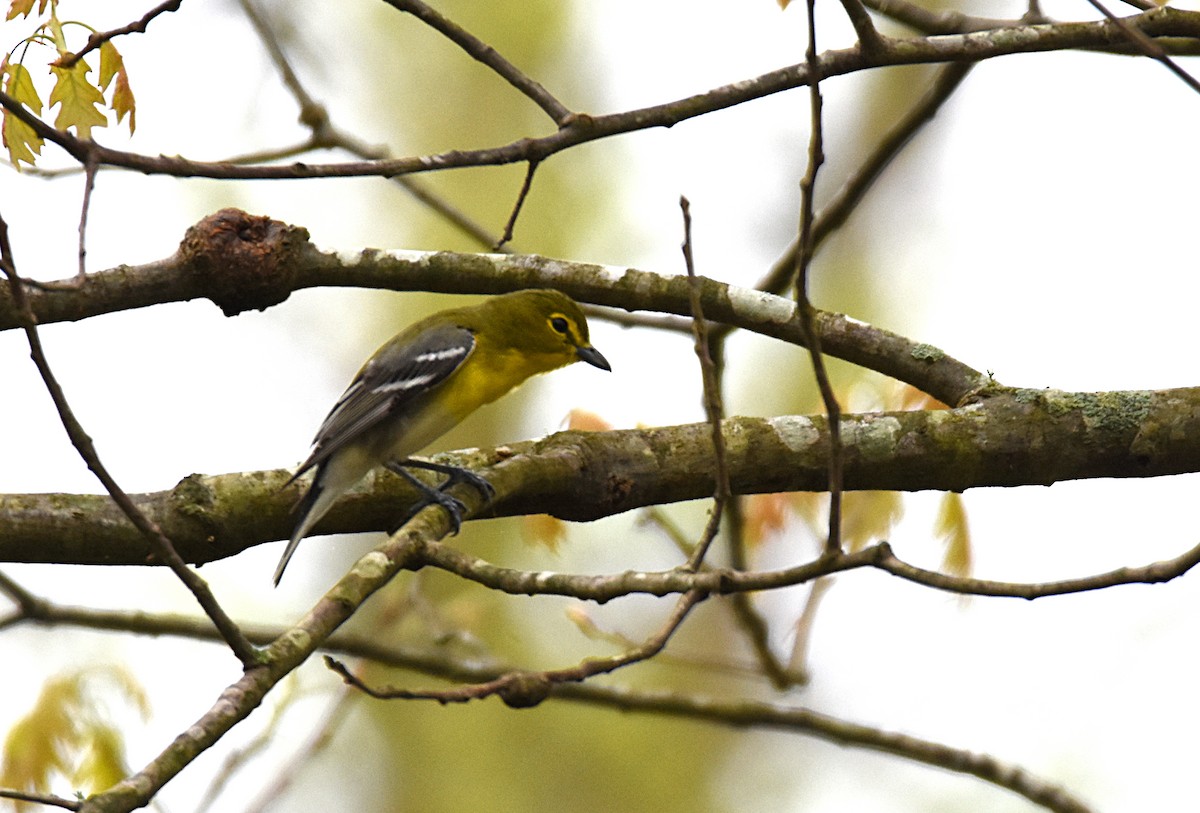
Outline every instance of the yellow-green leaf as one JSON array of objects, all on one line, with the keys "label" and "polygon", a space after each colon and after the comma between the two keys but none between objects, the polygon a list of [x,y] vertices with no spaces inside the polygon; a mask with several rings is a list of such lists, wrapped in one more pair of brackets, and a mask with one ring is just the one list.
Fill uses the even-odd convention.
[{"label": "yellow-green leaf", "polygon": [[0,762],[0,785],[38,792],[49,792],[52,778],[66,770],[66,763],[63,756],[64,744],[72,740],[75,729],[72,718],[75,707],[77,683],[73,679],[55,678],[46,684],[34,706],[12,727],[4,741],[3,758]]},{"label": "yellow-green leaf", "polygon": [[968,522],[961,493],[949,492],[943,496],[935,524],[935,533],[945,541],[946,549],[943,561],[943,569],[948,573],[959,576],[968,576],[972,568],[972,550]]},{"label": "yellow-green leaf", "polygon": [[102,44],[100,48],[100,69],[99,88],[105,91],[115,75],[123,71],[123,60],[113,43],[109,41]]},{"label": "yellow-green leaf", "polygon": [[0,128],[0,137],[8,150],[11,162],[19,169],[21,161],[33,166],[44,142],[31,127],[5,110]]},{"label": "yellow-green leaf", "polygon": [[4,72],[7,77],[4,91],[27,107],[35,114],[40,115],[43,104],[33,82],[31,73],[20,63],[4,65]]},{"label": "yellow-green leaf", "polygon": [[[19,16],[28,16],[32,11],[34,0],[12,0],[6,18],[8,20],[12,20]],[[43,11],[47,0],[41,0],[42,9]]]},{"label": "yellow-green leaf", "polygon": [[5,739],[0,757],[0,786],[39,792],[52,792],[51,784],[64,778],[95,791],[109,788],[126,774],[121,736],[109,718],[107,699],[115,695],[147,716],[148,706],[144,691],[129,673],[119,668],[90,667],[53,678],[46,683],[34,705],[12,728]]},{"label": "yellow-green leaf", "polygon": [[885,539],[889,536],[893,527],[903,515],[903,501],[899,492],[887,491],[861,491],[843,493],[843,502],[842,541],[847,550],[858,551],[873,541]]},{"label": "yellow-green leaf", "polygon": [[88,793],[97,793],[108,789],[123,779],[128,773],[124,752],[124,743],[119,734],[111,725],[98,723],[87,731],[81,760],[72,775],[72,784],[77,787],[86,789]]},{"label": "yellow-green leaf", "polygon": [[[27,124],[5,108],[0,122],[0,138],[7,149],[13,165],[19,168],[21,161],[33,166],[44,142],[42,138]],[[21,64],[5,64],[3,71],[3,84],[5,92],[27,107],[35,114],[40,114],[42,110],[42,102],[35,88],[28,70]]]},{"label": "yellow-green leaf", "polygon": [[91,128],[107,126],[107,118],[99,107],[104,104],[103,94],[86,78],[91,69],[83,60],[79,60],[71,69],[52,66],[51,70],[55,78],[55,85],[51,93],[49,102],[51,106],[59,104],[59,112],[55,120],[55,126],[63,131],[73,127],[80,138],[91,138]]}]

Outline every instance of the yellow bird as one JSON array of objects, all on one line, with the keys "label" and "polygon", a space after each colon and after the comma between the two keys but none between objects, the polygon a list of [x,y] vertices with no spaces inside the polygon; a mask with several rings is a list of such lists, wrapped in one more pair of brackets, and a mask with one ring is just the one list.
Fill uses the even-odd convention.
[{"label": "yellow bird", "polygon": [[[490,298],[481,304],[442,311],[412,325],[384,344],[363,366],[318,430],[311,453],[287,483],[316,468],[311,486],[298,504],[299,520],[273,575],[276,586],[298,545],[340,497],[376,467],[383,466],[407,479],[425,495],[412,511],[430,504],[440,504],[449,514],[456,532],[461,524],[463,504],[445,491],[454,484],[467,481],[489,499],[494,490],[484,478],[461,468],[413,459],[409,457],[456,425],[476,409],[499,398],[529,378],[581,360],[606,371],[612,370],[606,358],[590,344],[587,322],[578,304],[560,292],[548,289],[519,291]],[[432,470],[448,476],[436,490],[416,479],[405,467]]]}]

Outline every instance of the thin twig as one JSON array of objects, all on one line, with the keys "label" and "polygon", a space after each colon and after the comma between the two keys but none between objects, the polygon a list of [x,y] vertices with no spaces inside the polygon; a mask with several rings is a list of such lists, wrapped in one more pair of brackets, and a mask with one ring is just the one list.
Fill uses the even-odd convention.
[{"label": "thin twig", "polygon": [[217,602],[206,582],[188,568],[158,525],[145,516],[117,483],[100,460],[91,439],[75,417],[63,391],[50,367],[41,343],[36,321],[26,296],[23,283],[18,274],[8,237],[7,222],[0,216],[0,267],[7,279],[11,296],[21,318],[32,358],[51,397],[64,428],[72,444],[116,504],[148,541],[154,554],[172,569],[193,594],[243,665],[247,667],[257,663],[257,652]]},{"label": "thin twig", "polygon": [[881,52],[885,45],[885,41],[876,28],[861,0],[841,0],[842,5],[855,30],[858,37],[859,43],[865,54],[873,54]]},{"label": "thin twig", "polygon": [[84,187],[78,231],[78,265],[76,281],[82,281],[86,276],[86,231],[92,195],[94,189],[97,170],[97,163],[90,158],[84,164]]},{"label": "thin twig", "polygon": [[885,541],[855,551],[823,555],[815,560],[778,570],[738,571],[726,568],[703,569],[695,573],[679,570],[612,574],[607,576],[522,571],[496,565],[440,543],[425,544],[418,556],[421,565],[441,569],[489,588],[514,595],[560,595],[602,603],[631,594],[662,596],[696,590],[717,594],[770,590],[809,583],[826,575],[873,567],[914,583],[956,594],[1032,599],[1092,591],[1120,585],[1164,583],[1182,575],[1200,563],[1200,544],[1174,559],[1069,580],[1039,583],[1007,582],[949,575],[911,565],[899,559]]},{"label": "thin twig", "polygon": [[35,616],[39,612],[43,600],[39,598],[3,572],[0,572],[0,593],[4,594],[16,604],[19,611],[27,616]]},{"label": "thin twig", "polygon": [[[1200,564],[1200,543],[1170,559],[1057,581],[1025,583],[953,576],[921,568],[898,559],[887,543],[879,543],[855,552],[820,559],[794,568],[771,571],[738,571],[708,567],[695,574],[679,570],[606,575],[528,573],[509,571],[476,559],[466,563],[454,549],[433,543],[410,563],[415,570],[429,565],[493,589],[520,595],[561,595],[605,602],[628,595],[645,594],[660,596],[698,591],[712,594],[739,591],[762,591],[814,582],[826,576],[867,568],[880,570],[912,583],[958,595],[1029,600],[1067,596],[1124,586],[1162,584],[1181,577]],[[107,610],[56,604],[38,596],[22,604],[20,621],[152,636],[170,635],[195,640],[218,641],[222,639],[208,618],[125,610]],[[376,637],[341,633],[322,643],[321,650],[423,671],[420,659],[396,661],[398,650],[415,657],[410,649],[394,649]],[[278,640],[287,630],[276,625],[246,624],[246,637],[259,644]],[[523,578],[504,579],[510,573]]]},{"label": "thin twig", "polygon": [[420,0],[384,0],[390,5],[397,9],[411,14],[452,41],[473,58],[484,64],[542,109],[559,127],[563,127],[574,117],[574,113],[559,101],[540,84],[523,73],[488,44],[468,32]]},{"label": "thin twig", "polygon": [[312,130],[314,139],[321,140],[329,124],[329,117],[325,106],[317,101],[309,94],[293,68],[272,28],[256,4],[253,0],[240,0],[240,5],[274,64],[285,86],[299,104],[301,110],[299,120]]},{"label": "thin twig", "polygon": [[275,766],[271,773],[272,781],[258,792],[255,799],[242,809],[242,813],[268,813],[302,772],[301,768],[313,760],[332,743],[336,732],[351,719],[352,704],[360,700],[361,695],[348,687],[342,687],[334,701],[329,704],[322,719],[311,728],[312,732],[305,743],[281,766]]},{"label": "thin twig", "polygon": [[829,427],[828,486],[830,495],[829,528],[825,548],[827,553],[841,552],[841,520],[843,473],[843,450],[841,440],[841,410],[829,379],[821,344],[821,336],[816,324],[815,310],[809,297],[809,271],[815,251],[813,232],[815,187],[818,174],[824,160],[822,112],[823,103],[820,90],[821,68],[816,49],[815,0],[807,0],[808,22],[808,42],[806,48],[806,61],[811,79],[809,86],[810,116],[810,134],[807,169],[800,183],[801,199],[797,258],[794,278],[800,328],[805,336],[816,379],[828,418]]},{"label": "thin twig", "polygon": [[[954,34],[994,29],[1013,24],[1011,19],[978,17],[967,15],[954,9],[932,10],[906,0],[861,0],[865,6],[896,22],[898,22],[923,34]],[[1034,24],[1037,20],[1027,20],[1027,24]]]},{"label": "thin twig", "polygon": [[[976,64],[965,62],[945,65],[940,68],[930,86],[914,106],[884,136],[875,148],[815,217],[812,229],[813,255],[848,219],[889,166],[924,126],[931,122]],[[760,290],[775,293],[781,293],[794,278],[800,240],[795,239],[756,286]],[[723,324],[718,330],[729,330]]]},{"label": "thin twig", "polygon": [[[301,144],[239,156],[229,161],[236,164],[255,164],[286,159],[314,149],[340,149],[365,160],[386,160],[392,156],[386,147],[370,145],[333,125],[326,106],[311,96],[292,67],[273,29],[253,0],[241,0],[242,7],[280,74],[283,83],[296,100],[300,110],[299,121],[311,130],[311,138]],[[388,179],[398,185],[419,202],[441,217],[482,248],[503,252],[509,249],[497,246],[498,240],[485,228],[432,190],[418,178],[394,174]]]},{"label": "thin twig", "polygon": [[974,750],[954,747],[913,736],[838,719],[806,708],[748,700],[697,696],[669,691],[632,691],[619,687],[589,686],[562,685],[556,689],[555,696],[610,708],[718,723],[740,729],[749,726],[801,733],[837,744],[886,753],[908,760],[971,776],[1013,792],[1056,813],[1094,813],[1093,809],[1062,787],[1032,774],[1018,766]]},{"label": "thin twig", "polygon": [[0,788],[0,798],[5,798],[17,801],[64,808],[68,810],[79,810],[81,803],[78,799],[69,799],[49,794],[33,793],[14,789]]},{"label": "thin twig", "polygon": [[[505,145],[474,150],[451,150],[438,154],[382,160],[326,164],[295,162],[281,165],[236,166],[225,162],[197,161],[178,156],[146,155],[95,145],[97,161],[103,165],[119,166],[148,174],[226,179],[295,179],[325,177],[395,176],[477,166],[491,166],[542,159],[585,143],[657,127],[665,127],[809,84],[811,74],[806,63],[785,67],[673,101],[607,115],[574,115],[554,133],[541,137],[523,137]],[[1122,30],[1110,20],[1044,25],[1008,24],[988,32],[988,36],[968,34],[898,40],[889,45],[885,58],[868,57],[855,48],[828,51],[820,57],[821,77],[828,78],[886,66],[977,61],[1022,53],[1085,49],[1122,53],[1130,46],[1111,44]],[[1200,13],[1168,8],[1149,12],[1132,19],[1147,36],[1195,39],[1200,23]],[[56,144],[79,161],[92,142],[58,130],[31,113],[9,94],[0,93],[0,105],[33,129],[37,135]]]},{"label": "thin twig", "polygon": [[326,666],[340,675],[346,683],[377,699],[432,699],[441,703],[466,702],[496,695],[513,708],[535,706],[547,697],[555,685],[565,683],[578,683],[600,674],[607,674],[635,663],[647,660],[660,652],[694,607],[708,595],[702,591],[689,591],[679,597],[671,614],[660,630],[638,646],[607,658],[591,657],[570,668],[532,672],[526,671],[509,671],[491,680],[448,689],[423,689],[413,690],[394,687],[372,687],[353,674],[343,663],[329,656],[324,658]]},{"label": "thin twig", "polygon": [[[770,638],[770,627],[766,618],[755,606],[753,594],[738,592],[731,595],[729,603],[735,620],[745,636],[762,672],[776,689],[783,690],[807,683],[807,676],[788,669],[772,649]],[[725,505],[723,515],[729,564],[732,569],[744,571],[750,569],[746,551],[744,499],[732,493]],[[719,381],[725,366],[727,332],[718,330],[724,325],[714,323],[715,330],[708,330],[708,346]]]},{"label": "thin twig", "polygon": [[80,51],[60,61],[59,66],[68,69],[74,66],[82,57],[118,36],[133,33],[145,33],[148,26],[155,18],[165,13],[177,11],[181,5],[182,0],[165,0],[138,20],[118,28],[103,32],[95,32],[90,35],[86,44]]},{"label": "thin twig", "polygon": [[532,160],[528,162],[523,182],[509,217],[506,223],[501,237],[492,248],[499,251],[508,243],[512,241],[514,234],[515,224],[531,189],[534,176],[539,165],[538,161]]},{"label": "thin twig", "polygon": [[[763,673],[776,689],[783,690],[808,683],[808,675],[787,667],[776,654],[771,645],[769,624],[765,616],[755,606],[753,593],[738,591],[729,596],[731,609],[735,620],[744,634]],[[728,538],[729,563],[732,570],[745,571],[750,569],[745,550],[743,500],[735,495],[728,503],[725,513]]]},{"label": "thin twig", "polygon": [[694,572],[699,568],[718,532],[725,507],[732,493],[722,425],[724,414],[720,383],[709,347],[706,321],[701,303],[699,281],[695,272],[691,224],[690,203],[686,197],[681,196],[680,205],[683,218],[684,238],[682,249],[689,284],[688,288],[693,327],[694,351],[700,365],[703,394],[703,404],[707,420],[710,424],[714,458],[714,487],[713,502],[706,527],[685,568]]},{"label": "thin twig", "polygon": [[[667,664],[700,670],[707,674],[715,674],[719,673],[744,678],[761,678],[761,670],[758,666],[735,659],[737,653],[721,653],[717,655],[681,653],[663,651],[656,656],[655,661],[659,664]],[[585,611],[581,610],[577,612],[569,611],[569,620],[589,639],[607,642],[621,648],[627,649],[637,645],[633,639],[625,634],[602,627]]]},{"label": "thin twig", "polygon": [[1119,27],[1136,49],[1148,56],[1160,62],[1196,93],[1200,93],[1200,82],[1182,68],[1167,54],[1165,50],[1144,33],[1124,19],[1116,16],[1099,0],[1087,0],[1090,4],[1111,22]]},{"label": "thin twig", "polygon": [[[808,676],[784,665],[771,648],[769,626],[765,618],[754,606],[752,593],[737,591],[728,595],[731,610],[754,654],[760,673],[766,676],[775,688],[782,690],[808,682]],[[725,523],[730,540],[729,550],[730,568],[736,571],[749,570],[742,537],[743,517],[741,500],[734,497],[728,501],[724,514]],[[652,507],[644,511],[639,524],[652,524],[668,536],[678,549],[690,557],[696,548],[676,524],[659,507]],[[701,569],[712,570],[710,565],[702,562]]]}]

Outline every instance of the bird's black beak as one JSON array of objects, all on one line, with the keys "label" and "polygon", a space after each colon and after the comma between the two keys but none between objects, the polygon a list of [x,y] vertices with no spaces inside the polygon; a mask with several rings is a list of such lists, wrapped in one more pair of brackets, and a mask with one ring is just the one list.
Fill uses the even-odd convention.
[{"label": "bird's black beak", "polygon": [[597,350],[593,346],[577,347],[576,352],[579,359],[591,365],[606,371],[611,371],[611,366],[605,357]]}]

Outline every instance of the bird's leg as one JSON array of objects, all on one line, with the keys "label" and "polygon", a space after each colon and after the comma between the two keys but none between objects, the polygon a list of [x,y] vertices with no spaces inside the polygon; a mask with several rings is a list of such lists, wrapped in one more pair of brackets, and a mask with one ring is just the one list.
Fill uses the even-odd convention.
[{"label": "bird's leg", "polygon": [[[468,483],[477,489],[486,501],[490,501],[495,492],[493,487],[482,477],[462,468],[422,461],[404,460],[384,463],[387,469],[401,476],[421,492],[423,497],[408,510],[404,522],[428,505],[436,504],[442,507],[449,516],[453,534],[457,535],[461,527],[462,517],[465,507],[461,500],[448,493],[447,489],[460,482]],[[447,479],[437,488],[430,487],[408,471],[405,467],[410,467],[434,471],[448,475]]]},{"label": "bird's leg", "polygon": [[495,489],[485,478],[464,468],[445,464],[441,464],[423,460],[407,459],[397,465],[437,472],[447,475],[447,479],[439,486],[439,491],[444,491],[459,483],[467,483],[473,487],[479,492],[486,502],[490,502],[495,494]]}]

